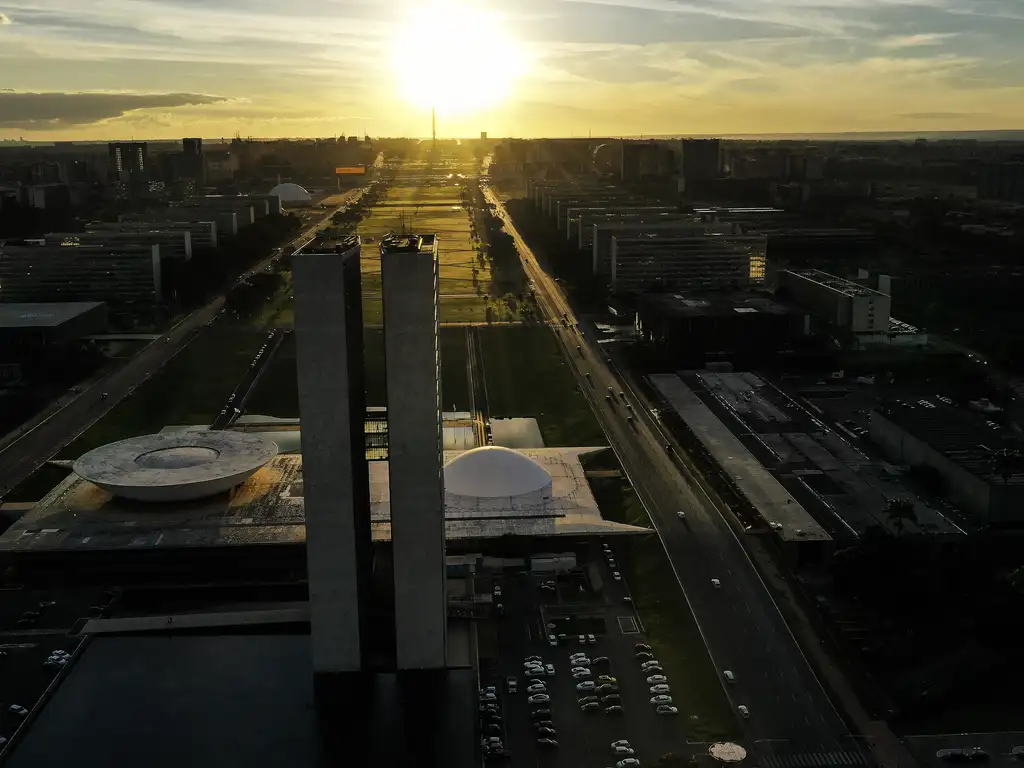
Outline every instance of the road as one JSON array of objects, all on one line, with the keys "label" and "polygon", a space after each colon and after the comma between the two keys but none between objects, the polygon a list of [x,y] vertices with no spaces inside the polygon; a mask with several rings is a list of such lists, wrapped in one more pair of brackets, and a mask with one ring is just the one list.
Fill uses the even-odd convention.
[{"label": "road", "polygon": [[[205,323],[213,320],[224,306],[224,293],[192,312],[156,341],[143,348],[127,363],[96,382],[32,429],[7,445],[0,453],[0,475],[3,479],[0,495],[19,484],[78,435],[101,418],[144,381],[155,373],[187,345],[203,327]],[[300,245],[308,241],[337,208],[319,217],[282,248]],[[276,249],[269,257],[251,268],[250,272],[262,270],[280,255],[281,249]],[[361,191],[353,190],[350,196]]]},{"label": "road", "polygon": [[[488,188],[486,195],[517,244],[527,276],[533,280],[541,310],[550,318],[571,367],[633,485],[649,513],[717,668],[734,672],[737,682],[724,688],[734,706],[745,704],[752,715],[741,723],[748,741],[789,740],[788,753],[829,753],[850,750],[849,731],[828,698],[732,528],[699,486],[687,481],[644,407],[633,399],[637,418],[632,426],[626,419],[626,410],[619,393],[626,389],[614,374],[590,329],[581,334],[571,328],[577,321],[561,289],[545,271],[520,236],[499,199]],[[686,522],[680,521],[676,512],[686,510]],[[605,399],[610,387],[614,393],[611,404]],[[720,579],[721,588],[713,587],[711,578]],[[562,316],[568,316],[569,328],[561,325]],[[583,374],[591,373],[592,385]]]}]

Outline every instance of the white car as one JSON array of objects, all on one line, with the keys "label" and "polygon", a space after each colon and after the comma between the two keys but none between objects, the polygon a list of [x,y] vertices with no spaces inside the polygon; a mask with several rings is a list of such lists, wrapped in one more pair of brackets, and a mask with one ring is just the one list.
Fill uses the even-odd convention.
[{"label": "white car", "polygon": [[497,694],[490,692],[484,692],[480,694],[480,702],[493,702],[497,700]]},{"label": "white car", "polygon": [[586,645],[587,643],[586,636],[584,635],[579,635],[578,637],[578,641],[579,645]]},{"label": "white car", "polygon": [[665,683],[669,682],[668,681],[666,676],[657,674],[648,677],[646,681],[649,685],[655,685]]},{"label": "white car", "polygon": [[651,694],[667,694],[671,693],[670,685],[665,684],[658,684],[651,686],[649,690]]},{"label": "white car", "polygon": [[678,708],[674,706],[668,705],[658,705],[655,710],[657,715],[662,715],[666,716],[671,715],[678,715]]},{"label": "white car", "polygon": [[621,581],[622,579],[621,574],[617,571],[613,571],[612,576],[615,581]]},{"label": "white car", "polygon": [[570,663],[575,666],[581,667],[588,666],[592,663],[590,659],[586,656],[581,654],[577,654],[570,658]]},{"label": "white car", "polygon": [[627,757],[632,756],[636,753],[633,749],[627,746],[621,746],[613,749],[612,751],[614,755],[618,756]]},{"label": "white car", "polygon": [[646,661],[641,664],[641,669],[646,670],[652,667],[659,666],[661,665],[657,659],[652,659],[647,661]]},{"label": "white car", "polygon": [[577,684],[576,689],[579,692],[594,691],[596,687],[595,683],[592,681],[585,681]]},{"label": "white car", "polygon": [[544,668],[547,676],[552,677],[555,675],[555,668],[553,664],[547,663]]},{"label": "white car", "polygon": [[547,704],[551,702],[550,696],[544,693],[538,693],[529,696],[527,700],[529,704],[534,705],[543,704]]},{"label": "white car", "polygon": [[711,578],[711,583],[714,588],[719,589],[721,586],[721,581],[717,578]]},{"label": "white car", "polygon": [[738,705],[737,709],[741,716],[746,719],[750,717],[750,713],[748,709],[745,705]]},{"label": "white car", "polygon": [[581,671],[572,673],[572,678],[577,680],[586,679],[592,677],[592,672],[588,669]]},{"label": "white car", "polygon": [[686,517],[685,512],[686,511],[680,510],[677,513],[677,517],[681,520],[685,520]]},{"label": "white car", "polygon": [[610,748],[613,750],[618,747],[629,747],[631,743],[627,740],[618,740],[611,743]]},{"label": "white car", "polygon": [[540,663],[543,661],[542,657],[536,655],[524,657],[524,663]]},{"label": "white car", "polygon": [[592,645],[596,644],[596,639],[595,635],[591,634],[586,635],[588,644]]},{"label": "white car", "polygon": [[634,757],[630,757],[616,763],[614,768],[640,768],[640,761]]},{"label": "white car", "polygon": [[545,672],[543,665],[539,664],[529,664],[524,666],[524,674],[530,675],[544,676]]},{"label": "white car", "polygon": [[588,667],[582,666],[576,666],[571,669],[571,674],[582,673],[586,673],[588,676],[591,675],[592,670]]},{"label": "white car", "polygon": [[673,704],[673,701],[671,697],[667,695],[655,695],[650,700],[651,705],[660,705],[664,704],[669,705]]},{"label": "white car", "polygon": [[535,684],[527,687],[527,694],[534,694],[547,693],[546,685],[542,684]]},{"label": "white car", "polygon": [[500,585],[495,585],[493,589],[493,596],[496,597],[501,597],[502,595],[502,589]]}]

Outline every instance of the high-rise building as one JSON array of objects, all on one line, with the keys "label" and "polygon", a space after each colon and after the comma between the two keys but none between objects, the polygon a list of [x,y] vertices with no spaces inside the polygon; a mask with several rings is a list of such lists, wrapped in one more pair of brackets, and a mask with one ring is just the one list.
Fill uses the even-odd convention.
[{"label": "high-rise building", "polygon": [[369,611],[373,565],[368,467],[365,450],[364,422],[366,414],[363,355],[363,334],[359,238],[354,236],[340,241],[313,244],[294,258],[295,320],[300,415],[302,427],[304,494],[312,653],[314,670],[320,679],[368,670],[373,645]]},{"label": "high-rise building", "polygon": [[681,170],[684,183],[706,181],[714,179],[720,175],[721,151],[719,139],[683,139],[681,143],[682,157],[682,165]]},{"label": "high-rise building", "polygon": [[182,173],[184,177],[202,184],[205,180],[205,168],[203,150],[203,142],[201,138],[182,138],[183,147],[182,160]]},{"label": "high-rise building", "polygon": [[438,239],[433,234],[383,238],[381,242],[381,256],[389,450],[390,506],[393,549],[397,667],[401,670],[445,669],[447,659],[445,564],[445,528],[440,386]]},{"label": "high-rise building", "polygon": [[114,142],[108,144],[108,150],[112,174],[120,181],[128,181],[135,177],[141,177],[146,173],[148,162],[148,144],[144,142]]}]

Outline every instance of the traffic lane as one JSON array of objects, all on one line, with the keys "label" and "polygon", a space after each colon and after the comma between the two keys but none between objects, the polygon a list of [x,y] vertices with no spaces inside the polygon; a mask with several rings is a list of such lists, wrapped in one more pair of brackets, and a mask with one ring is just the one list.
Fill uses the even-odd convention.
[{"label": "traffic lane", "polygon": [[[0,475],[4,476],[6,488],[12,488],[21,483],[46,460],[63,448],[65,444],[104,416],[146,378],[157,371],[180,351],[194,336],[194,332],[215,318],[224,305],[224,298],[222,294],[191,313],[166,334],[163,341],[157,340],[141,350],[126,364],[92,386],[34,429],[8,445],[0,453]],[[316,226],[304,231],[290,241],[288,247],[307,239],[331,214],[327,214]],[[255,270],[264,267],[278,256],[274,254],[256,265]],[[107,392],[107,398],[102,397],[102,392]]]},{"label": "traffic lane", "polygon": [[[744,722],[748,731],[761,737],[783,733],[804,740],[818,741],[830,737],[835,725],[824,721],[819,705],[809,696],[800,696],[805,684],[794,666],[785,664],[786,655],[785,636],[763,630],[770,618],[761,605],[761,595],[750,581],[748,569],[733,566],[728,548],[736,542],[720,515],[703,514],[694,519],[690,530],[681,526],[676,515],[679,505],[677,496],[683,496],[689,509],[704,509],[704,505],[685,483],[660,490],[653,488],[649,470],[642,481],[654,501],[650,509],[678,573],[682,577],[695,614],[704,620],[702,628],[720,672],[727,667],[750,682],[743,689],[728,691],[735,705],[743,703],[761,714]],[[605,426],[616,438],[616,444],[628,454],[631,441],[642,437],[642,429],[620,424],[623,406],[617,396],[614,407],[599,397],[596,404],[598,410],[611,417]],[[663,470],[655,472],[668,484],[672,479],[669,473]],[[710,578],[721,578],[722,589],[711,587]],[[649,460],[632,456],[639,466],[649,465]],[[637,477],[640,473],[629,468],[630,477]]]},{"label": "traffic lane", "polygon": [[[788,727],[797,737],[814,739],[820,735],[829,738],[836,727],[835,722],[829,723],[819,714],[824,711],[832,710],[833,717],[828,717],[829,720],[838,721],[838,728],[835,732],[842,734],[846,732],[845,726],[832,709],[831,703],[826,700],[821,707],[809,693],[806,700],[813,706],[810,712],[791,712],[789,707],[785,708],[789,715],[783,718],[782,725]],[[768,693],[773,693],[776,702],[781,701],[777,692],[788,686],[797,685],[802,687],[804,678],[797,669],[799,662],[787,664],[784,661],[788,645],[783,637],[769,638],[773,665],[765,668],[778,670],[775,676],[782,679],[774,681],[773,690]],[[529,272],[540,290],[541,298],[548,308],[553,308],[553,312],[549,309],[549,313],[558,316],[567,315],[573,319],[571,310],[564,301],[552,299],[558,295],[552,283],[545,273],[540,269],[531,253],[518,235],[516,241],[524,256],[524,262],[530,267]],[[715,527],[714,543],[719,551],[721,560],[725,560],[727,552],[730,556],[737,554],[728,550],[728,540],[722,536],[732,537],[732,531],[723,531],[722,527],[727,525],[716,510],[714,515],[707,515]],[[745,597],[755,599],[755,605],[761,606],[764,598],[769,597],[763,584],[759,584],[760,590],[745,590]],[[743,558],[735,562],[743,572],[753,567],[746,558],[746,553],[741,551],[739,555]],[[792,645],[796,646],[795,642],[773,603],[772,607],[778,619],[782,622],[782,629]],[[610,372],[601,360],[596,362],[598,370],[603,369],[604,375],[601,380],[614,380]],[[649,457],[640,456],[641,462],[645,459],[650,460],[651,457],[664,458],[663,448],[653,451],[649,451]],[[623,453],[629,453],[628,448],[632,446],[630,435],[626,435],[626,440],[618,444]],[[794,703],[799,708],[801,697],[798,693],[791,693]],[[817,720],[824,728],[824,733],[817,733],[817,729],[811,724]],[[660,471],[668,478],[673,474],[678,475],[678,468],[672,466],[672,472]],[[727,647],[734,645],[727,636],[722,644]],[[585,360],[589,356],[592,365],[596,356],[591,352],[590,356],[584,355]],[[691,492],[690,496],[699,507],[703,508],[703,504],[697,503],[695,496]],[[795,650],[801,654],[802,665],[806,667],[806,661],[802,660],[802,653],[797,646]],[[772,683],[770,670],[766,675],[768,684]],[[642,423],[638,428],[638,432],[643,432],[646,425]],[[765,647],[763,639],[760,644],[755,644],[757,648],[761,649]],[[810,685],[820,687],[815,677]],[[665,543],[671,558],[673,553],[667,542]],[[738,547],[740,543],[733,538],[732,543]],[[601,405],[598,401],[595,410],[601,410]],[[556,333],[560,334],[564,331],[560,328],[556,328]],[[616,423],[616,418],[605,424],[607,430],[608,423]],[[632,477],[638,477],[637,473],[631,472]],[[780,724],[772,724],[772,728],[777,728]],[[516,235],[514,227],[509,227]],[[767,701],[762,695],[759,699]],[[808,666],[807,672],[811,673]],[[671,492],[667,495],[671,498]],[[737,651],[736,656],[741,655]],[[750,657],[746,654],[744,658]],[[567,357],[572,358],[571,354]]]}]

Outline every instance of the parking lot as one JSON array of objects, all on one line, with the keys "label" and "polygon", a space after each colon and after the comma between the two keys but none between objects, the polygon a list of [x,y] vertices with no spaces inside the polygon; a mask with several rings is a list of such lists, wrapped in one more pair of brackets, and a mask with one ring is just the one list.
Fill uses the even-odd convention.
[{"label": "parking lot", "polygon": [[[654,673],[642,673],[634,646],[644,642],[643,628],[633,608],[625,580],[615,580],[605,558],[597,547],[591,561],[582,568],[564,574],[519,572],[494,581],[500,587],[504,616],[498,620],[499,660],[496,671],[506,747],[511,751],[511,766],[572,766],[602,768],[613,765],[624,756],[613,756],[611,742],[626,739],[642,764],[649,764],[668,752],[688,756],[693,750],[687,743],[685,715],[656,715],[646,677]],[[583,712],[576,698],[596,694],[575,688],[588,679],[598,684],[600,675],[615,677],[623,712],[605,714],[603,704],[594,711]],[[531,675],[524,674],[524,659],[533,655],[554,666],[554,677],[539,677],[551,702],[534,706],[528,703]],[[533,719],[550,719],[558,746],[537,744]],[[590,661],[591,676],[574,680],[569,655],[584,652]],[[510,677],[516,678],[518,691],[510,695],[505,681]],[[530,718],[535,709],[550,709],[548,718]],[[552,647],[547,635],[554,634],[557,645]],[[614,557],[614,538],[608,543]]]}]

